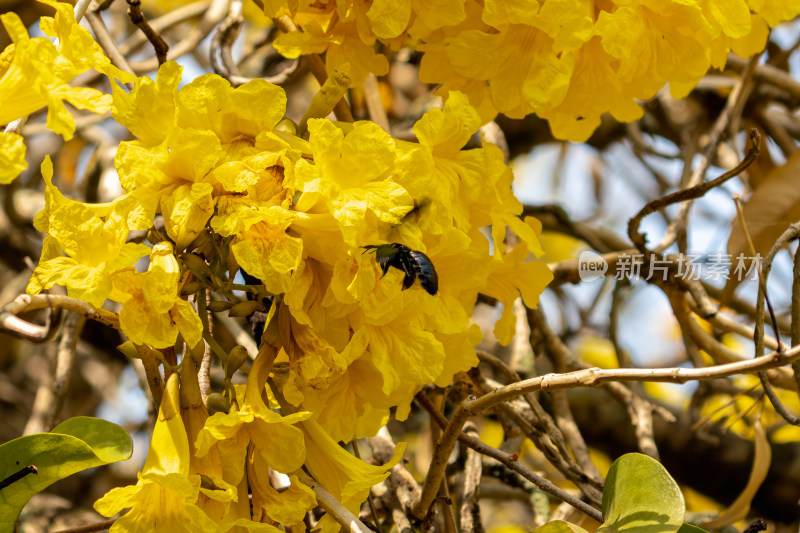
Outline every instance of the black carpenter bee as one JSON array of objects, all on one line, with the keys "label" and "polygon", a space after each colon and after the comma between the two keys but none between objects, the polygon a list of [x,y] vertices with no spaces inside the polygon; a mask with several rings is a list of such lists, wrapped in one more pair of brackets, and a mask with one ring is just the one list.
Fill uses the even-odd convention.
[{"label": "black carpenter bee", "polygon": [[429,257],[425,254],[398,243],[363,246],[366,250],[364,253],[374,250],[376,255],[376,260],[381,267],[384,277],[390,267],[396,268],[404,273],[403,290],[410,288],[418,277],[422,287],[431,295],[435,295],[438,290],[438,275]]}]

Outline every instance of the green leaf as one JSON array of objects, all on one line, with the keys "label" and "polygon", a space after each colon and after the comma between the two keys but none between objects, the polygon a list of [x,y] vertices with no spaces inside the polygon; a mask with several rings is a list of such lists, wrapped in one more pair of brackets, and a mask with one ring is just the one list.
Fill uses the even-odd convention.
[{"label": "green leaf", "polygon": [[57,481],[82,470],[130,458],[133,447],[131,438],[123,428],[105,420],[88,417],[75,417],[55,427],[52,432],[25,436],[0,445],[0,480],[5,480],[29,466],[35,466],[39,473],[30,473],[12,482],[0,490],[0,531],[12,531],[22,509],[32,496]]},{"label": "green leaf", "polygon": [[631,453],[618,458],[612,465],[607,477],[603,494],[602,511],[604,522],[597,532],[675,533],[682,527],[685,508],[684,499],[676,483],[661,464],[646,455]]},{"label": "green leaf", "polygon": [[699,527],[690,524],[684,523],[677,532],[680,533],[708,533],[707,531]]},{"label": "green leaf", "polygon": [[554,520],[543,525],[533,530],[531,533],[588,533],[586,530],[576,525],[566,522],[558,520]]}]

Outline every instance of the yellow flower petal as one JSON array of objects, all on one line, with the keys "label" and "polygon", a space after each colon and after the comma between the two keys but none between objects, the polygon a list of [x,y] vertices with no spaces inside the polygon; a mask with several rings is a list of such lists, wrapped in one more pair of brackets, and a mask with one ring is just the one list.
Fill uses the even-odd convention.
[{"label": "yellow flower petal", "polygon": [[23,171],[27,168],[27,163],[25,159],[26,148],[22,136],[12,133],[0,133],[0,184],[9,184]]},{"label": "yellow flower petal", "polygon": [[190,185],[180,185],[163,196],[161,200],[161,206],[165,221],[165,228],[169,237],[175,241],[177,250],[183,250],[194,240],[212,216],[214,211],[213,186],[209,183],[194,183]]},{"label": "yellow flower petal", "polygon": [[[308,451],[305,465],[313,477],[320,483],[339,501],[352,512],[357,513],[361,503],[365,501],[371,487],[383,481],[389,474],[388,470],[398,463],[404,453],[405,443],[398,444],[392,458],[388,463],[378,466],[366,463],[348,453],[314,421],[306,421],[301,424],[306,437],[305,444]],[[339,525],[324,518],[319,524],[323,531],[338,531]]]}]

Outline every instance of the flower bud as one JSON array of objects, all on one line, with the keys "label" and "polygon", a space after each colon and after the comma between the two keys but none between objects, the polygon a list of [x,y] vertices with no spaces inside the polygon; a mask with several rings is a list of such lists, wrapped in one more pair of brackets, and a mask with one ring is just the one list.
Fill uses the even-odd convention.
[{"label": "flower bud", "polygon": [[209,394],[206,400],[206,404],[208,408],[214,411],[227,413],[230,408],[230,402],[222,394],[218,393]]},{"label": "flower bud", "polygon": [[247,360],[248,356],[247,350],[241,345],[237,345],[230,351],[226,365],[226,377],[231,378],[234,374],[244,363]]},{"label": "flower bud", "polygon": [[260,305],[259,302],[251,300],[236,303],[230,308],[229,313],[229,317],[244,317],[248,316],[258,309]]},{"label": "flower bud", "polygon": [[221,301],[213,301],[208,303],[207,309],[212,312],[219,312],[224,311],[229,309],[234,305],[230,302],[226,301],[219,300]]}]

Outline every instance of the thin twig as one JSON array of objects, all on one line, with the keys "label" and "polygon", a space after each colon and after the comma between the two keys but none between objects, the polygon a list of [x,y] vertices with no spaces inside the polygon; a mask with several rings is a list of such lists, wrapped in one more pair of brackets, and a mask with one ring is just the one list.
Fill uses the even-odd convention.
[{"label": "thin twig", "polygon": [[[734,333],[746,339],[750,340],[754,339],[754,328],[733,319],[721,312],[713,316],[704,319],[717,328],[725,332]],[[778,346],[777,341],[773,336],[764,336],[764,345],[771,350],[776,350]],[[693,299],[690,303],[690,309],[698,315],[702,314]]]},{"label": "thin twig", "polygon": [[[367,496],[369,505],[374,523],[375,529],[376,531],[380,532],[382,531],[381,524],[377,512],[371,490]],[[353,438],[352,443],[352,447],[354,456],[360,460],[362,460],[358,444],[358,439]]]},{"label": "thin twig", "polygon": [[374,73],[370,73],[366,78],[364,82],[364,91],[366,104],[370,119],[388,133],[390,132],[390,128],[388,118],[381,99],[379,86],[377,78]]},{"label": "thin twig", "polygon": [[728,402],[716,408],[698,420],[691,426],[690,430],[695,431],[712,418],[719,412],[735,404],[738,399],[742,396],[747,395],[754,391],[758,384],[754,384],[754,385],[744,390],[740,390],[731,396]]},{"label": "thin twig", "polygon": [[646,237],[639,229],[641,222],[645,217],[670,205],[700,198],[710,190],[721,185],[742,172],[753,162],[760,152],[760,135],[757,130],[752,129],[749,134],[753,145],[741,162],[735,167],[724,173],[716,179],[678,191],[661,198],[652,201],[647,204],[633,217],[628,222],[628,233],[632,241],[639,251],[649,257],[653,252],[646,248]]},{"label": "thin twig", "polygon": [[[205,12],[203,17],[187,36],[175,45],[171,47],[167,59],[170,60],[175,60],[187,53],[194,51],[197,47],[219,23],[226,15],[230,0],[213,0],[210,6]],[[151,59],[130,63],[135,73],[140,75],[157,69],[160,64],[157,58],[151,58]]]},{"label": "thin twig", "polygon": [[[709,134],[709,140],[699,166],[692,174],[684,190],[690,190],[696,186],[701,185],[724,133],[733,123],[737,123],[744,105],[752,90],[753,84],[753,72],[757,64],[759,56],[755,55],[750,58],[739,79],[731,92],[721,113],[715,122]],[[679,213],[669,226],[660,244],[655,248],[654,252],[660,252],[668,248],[680,233],[684,231],[691,203],[692,198],[687,198],[681,206]],[[634,244],[645,254],[643,241],[640,246],[637,240],[633,240]],[[629,236],[634,237],[632,233],[629,226]]]},{"label": "thin twig", "polygon": [[303,471],[299,469],[296,473],[302,483],[310,487],[315,493],[318,504],[338,523],[347,531],[351,533],[374,533],[370,529],[346,508],[329,492],[320,484]]},{"label": "thin twig", "polygon": [[[480,485],[482,470],[482,463],[481,456],[474,450],[469,447],[466,451],[466,457],[464,471],[463,494],[460,510],[460,529],[462,533],[482,533],[484,530],[481,519],[479,502]],[[477,438],[478,433],[476,428],[473,423],[468,423],[464,429],[464,433]]]},{"label": "thin twig", "polygon": [[42,295],[46,300],[50,309],[45,326],[39,326],[19,318],[18,314],[39,308],[30,305],[32,298],[27,295],[22,295],[16,299],[0,309],[0,331],[37,344],[48,342],[54,338],[58,332],[61,325],[62,307],[58,305],[57,295]]},{"label": "thin twig", "polygon": [[[401,461],[391,469],[387,481],[398,504],[397,506],[392,506],[392,518],[400,533],[410,533],[412,529],[411,523],[406,514],[415,501],[418,501],[421,491],[420,487],[412,475],[405,467],[405,463]],[[388,463],[394,455],[395,446],[386,427],[382,427],[377,436],[366,439],[373,451],[373,457],[382,464]]]},{"label": "thin twig", "polygon": [[77,344],[82,332],[86,317],[71,312],[65,319],[63,330],[56,357],[56,366],[52,392],[52,403],[45,419],[45,426],[51,428],[56,424],[64,404],[75,361],[75,357],[77,350]]},{"label": "thin twig", "polygon": [[[198,374],[198,379],[201,396],[204,405],[206,405],[208,396],[211,392],[210,371],[213,351],[211,345],[204,341],[204,351]],[[205,289],[201,289],[194,296],[198,314],[201,318],[204,328],[208,328],[209,334],[213,333],[213,316],[207,308],[207,293]],[[251,357],[255,358],[255,354]]]},{"label": "thin twig", "polygon": [[46,371],[39,374],[39,381],[30,414],[23,430],[23,435],[28,435],[46,432],[53,428],[47,425],[46,421],[48,412],[53,398],[53,373],[56,348],[52,345],[47,345],[42,352],[42,357],[46,364]]},{"label": "thin twig", "polygon": [[783,352],[774,352],[752,359],[700,368],[687,368],[679,367],[648,369],[629,368],[613,369],[603,369],[595,367],[561,374],[551,373],[508,385],[474,400],[468,401],[465,410],[469,416],[474,416],[503,402],[529,392],[540,390],[547,391],[585,387],[595,387],[611,381],[630,381],[676,383],[680,384],[688,382],[716,379],[742,374],[753,373],[785,365],[800,358],[800,345]]},{"label": "thin twig", "polygon": [[411,509],[412,515],[421,520],[426,516],[435,499],[444,476],[448,458],[454,447],[462,428],[468,417],[464,408],[465,403],[461,402],[436,445],[431,463],[422,488],[422,492],[419,500]]},{"label": "thin twig", "polygon": [[238,70],[232,57],[232,46],[238,37],[243,21],[242,11],[243,7],[242,0],[233,0],[226,18],[213,35],[210,48],[210,59],[214,72],[233,82],[232,77],[237,76]]},{"label": "thin twig", "polygon": [[[756,354],[762,353],[763,347],[763,334],[764,326],[763,307],[765,302],[768,309],[774,333],[777,343],[777,351],[782,351],[782,346],[776,316],[767,291],[766,283],[774,256],[783,245],[782,238],[774,244],[763,265],[757,258],[757,254],[749,230],[738,194],[734,194],[733,199],[736,207],[738,219],[751,255],[757,263],[756,265],[758,276],[759,289],[756,312],[756,321],[754,332],[756,347]],[[791,232],[786,232],[791,238],[795,238],[800,227],[798,224],[795,228],[790,228]]]},{"label": "thin twig", "polygon": [[[560,391],[552,393],[554,417],[559,428],[564,435],[575,460],[589,478],[599,482],[603,478],[592,461],[588,449],[570,409],[568,400],[565,392]],[[568,369],[571,355],[568,349],[548,323],[541,309],[528,310],[528,316],[531,329],[539,332],[542,336],[545,344],[548,348],[546,355],[552,359],[557,372],[564,372]]]},{"label": "thin twig", "polygon": [[[667,294],[673,309],[676,318],[683,334],[687,335],[698,347],[706,352],[716,363],[723,364],[745,361],[752,361],[752,359],[746,359],[740,354],[724,345],[706,331],[691,317],[685,294],[676,290],[668,290]],[[776,368],[770,371],[770,381],[783,388],[793,388],[795,384],[791,372],[786,368]]]},{"label": "thin twig", "polygon": [[[585,476],[578,465],[573,461],[566,444],[562,431],[547,411],[543,408],[534,394],[526,394],[522,396],[530,408],[527,418],[510,404],[508,414],[545,455],[566,477],[571,478],[577,473],[581,476]],[[510,382],[518,382],[522,380],[519,374],[512,369],[501,360],[488,352],[477,349],[476,353],[480,361],[491,365],[505,374]],[[476,386],[484,393],[501,386],[479,373],[470,371],[470,374]],[[529,425],[528,418],[532,419]],[[535,427],[530,427],[532,423]]]},{"label": "thin twig", "polygon": [[154,409],[157,413],[160,406],[163,394],[163,381],[160,373],[158,369],[159,364],[151,348],[145,345],[135,344],[136,348],[144,367],[149,389],[152,395],[154,405]]},{"label": "thin twig", "polygon": [[92,0],[76,0],[73,11],[76,22],[80,22],[81,18],[83,17],[85,12]]},{"label": "thin twig", "polygon": [[[95,309],[88,303],[82,300],[61,295],[45,294],[34,295],[22,294],[11,302],[0,308],[0,329],[12,334],[22,334],[32,331],[34,335],[41,334],[42,328],[29,323],[15,316],[25,312],[47,308],[71,311],[84,315],[88,319],[96,321],[116,329],[120,330],[119,319],[115,313],[102,309]],[[44,330],[49,331],[47,326]]]},{"label": "thin twig", "polygon": [[75,527],[57,531],[56,533],[93,533],[102,531],[107,530],[113,525],[116,519],[111,519],[83,526]]},{"label": "thin twig", "polygon": [[[795,79],[789,73],[768,64],[756,65],[753,71],[753,76],[755,80],[763,83],[767,83],[786,91],[795,99],[800,99],[800,83]],[[741,58],[732,53],[728,55],[728,59],[726,67],[739,72],[744,72],[749,66],[749,61]]]},{"label": "thin twig", "polygon": [[[461,432],[458,437],[459,442],[475,450],[481,454],[494,459],[531,482],[540,489],[564,502],[568,503],[588,516],[602,523],[602,515],[600,511],[553,484],[522,465],[517,460],[514,456],[487,445],[479,440]],[[448,422],[436,409],[424,393],[418,393],[414,400],[423,407],[440,427],[445,428],[449,426]]]},{"label": "thin twig", "polygon": [[[176,8],[155,19],[150,22],[151,27],[156,31],[160,33],[180,23],[190,19],[199,17],[206,12],[211,4],[210,0],[203,0]],[[147,36],[140,32],[135,32],[125,41],[119,45],[120,52],[125,55],[135,51],[143,45],[148,42]]]},{"label": "thin twig", "polygon": [[167,61],[167,53],[170,47],[155,29],[150,25],[141,10],[141,0],[127,0],[129,6],[128,13],[131,20],[147,37],[153,46],[159,65]]},{"label": "thin twig", "polygon": [[[791,342],[792,346],[800,345],[800,246],[799,246],[794,255],[793,268],[792,295],[791,314],[792,327],[791,328]],[[800,362],[792,362],[792,368],[799,392],[800,390]]]},{"label": "thin twig", "polygon": [[[602,500],[602,481],[591,477],[577,464],[568,451],[560,451],[567,448],[560,429],[553,420],[548,421],[546,428],[554,428],[547,430],[540,427],[534,427],[530,420],[530,410],[523,408],[524,404],[516,399],[501,404],[495,408],[495,412],[506,417],[521,429],[525,436],[529,438],[543,454],[546,459],[568,479],[574,483],[584,494],[589,502],[599,507]],[[501,385],[487,378],[473,375],[473,379],[484,394],[501,387]]]},{"label": "thin twig", "polygon": [[111,35],[105,23],[97,10],[93,10],[86,13],[86,18],[94,33],[98,42],[108,57],[115,66],[128,73],[134,73],[133,69],[118,47],[115,40]]},{"label": "thin twig", "polygon": [[781,120],[776,118],[775,113],[767,112],[772,110],[760,109],[756,111],[756,117],[768,133],[770,138],[778,145],[786,157],[788,157],[795,152],[798,148],[796,141],[788,133]]},{"label": "thin twig", "polygon": [[769,382],[768,378],[764,372],[760,372],[758,375],[765,393],[776,412],[788,423],[795,426],[800,426],[800,418],[790,413],[787,407],[782,403]]}]

